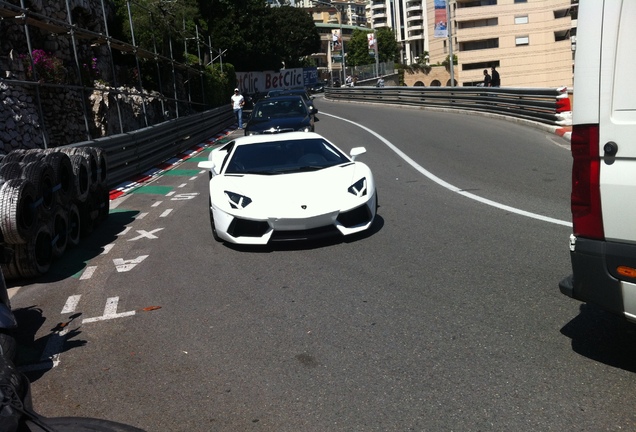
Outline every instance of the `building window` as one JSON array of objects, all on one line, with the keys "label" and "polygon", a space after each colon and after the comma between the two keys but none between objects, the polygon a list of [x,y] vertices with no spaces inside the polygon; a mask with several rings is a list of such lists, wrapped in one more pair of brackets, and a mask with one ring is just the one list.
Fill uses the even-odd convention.
[{"label": "building window", "polygon": [[[489,61],[487,62],[465,63],[464,62],[461,66],[462,71],[477,70],[489,69],[489,68],[493,66],[497,67],[501,66],[499,61]],[[478,81],[483,83],[483,80]]]},{"label": "building window", "polygon": [[570,14],[570,9],[568,8],[566,9],[557,10],[553,12],[555,20],[556,19],[565,18],[569,16]]},{"label": "building window", "polygon": [[458,22],[458,28],[461,29],[475,28],[479,27],[496,26],[498,25],[498,18],[491,18],[489,19],[485,19],[466,21]]},{"label": "building window", "polygon": [[555,41],[564,41],[569,39],[570,37],[570,29],[566,30],[554,32]]},{"label": "building window", "polygon": [[516,46],[530,45],[529,44],[529,37],[527,36],[519,36],[515,38]]},{"label": "building window", "polygon": [[527,15],[525,16],[516,16],[515,19],[515,24],[528,24],[528,17]]},{"label": "building window", "polygon": [[484,6],[493,5],[497,5],[497,0],[471,0],[473,1],[464,2],[460,2],[456,3],[457,8],[479,7]]},{"label": "building window", "polygon": [[480,40],[476,41],[464,42],[460,43],[460,51],[466,51],[488,49],[495,48],[499,48],[499,38],[494,38],[492,39]]},{"label": "building window", "polygon": [[514,0],[515,5],[517,3],[527,3],[527,0]]}]

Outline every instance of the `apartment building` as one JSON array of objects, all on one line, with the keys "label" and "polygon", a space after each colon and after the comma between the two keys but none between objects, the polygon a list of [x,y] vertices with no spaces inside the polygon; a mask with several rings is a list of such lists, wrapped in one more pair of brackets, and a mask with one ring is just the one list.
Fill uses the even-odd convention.
[{"label": "apartment building", "polygon": [[475,85],[483,81],[483,70],[495,66],[501,75],[502,86],[521,87],[540,87],[573,86],[573,38],[576,28],[574,16],[578,0],[448,0],[450,13],[449,28],[452,38],[436,38],[433,31],[435,22],[435,0],[368,0],[367,13],[370,28],[388,27],[392,29],[401,48],[402,63],[409,64],[426,61],[421,58],[428,52],[428,63],[433,64],[442,63],[452,50],[458,61],[454,68],[454,78],[459,86]]}]

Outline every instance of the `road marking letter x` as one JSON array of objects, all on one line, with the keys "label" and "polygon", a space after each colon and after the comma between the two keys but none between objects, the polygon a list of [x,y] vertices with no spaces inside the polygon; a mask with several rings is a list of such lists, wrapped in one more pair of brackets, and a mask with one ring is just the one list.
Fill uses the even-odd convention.
[{"label": "road marking letter x", "polygon": [[127,241],[135,241],[144,238],[154,239],[159,238],[153,234],[157,232],[164,229],[165,228],[157,228],[157,229],[151,231],[139,230],[136,231],[140,234],[138,236],[130,239]]}]

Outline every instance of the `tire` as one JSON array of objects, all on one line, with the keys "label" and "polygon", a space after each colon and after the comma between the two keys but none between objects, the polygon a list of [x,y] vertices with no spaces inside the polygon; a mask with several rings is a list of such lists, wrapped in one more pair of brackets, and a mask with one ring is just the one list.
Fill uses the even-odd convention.
[{"label": "tire", "polygon": [[22,277],[16,263],[15,246],[9,245],[14,252],[13,257],[10,262],[1,264],[0,267],[2,271],[5,280],[14,280],[19,279]]},{"label": "tire", "polygon": [[35,278],[45,274],[49,271],[52,261],[53,256],[52,249],[52,237],[49,227],[45,225],[40,225],[32,240],[24,244],[15,245],[15,254],[16,264],[22,277],[27,278]]},{"label": "tire", "polygon": [[26,154],[26,150],[21,149],[17,149],[12,151],[5,155],[3,159],[3,165],[4,163],[15,162],[21,162],[22,158]]},{"label": "tire", "polygon": [[29,150],[25,153],[20,161],[21,163],[26,164],[28,163],[40,161],[46,155],[41,150],[37,149],[38,150]]},{"label": "tire", "polygon": [[58,207],[53,213],[49,225],[52,237],[52,254],[53,258],[58,258],[62,256],[67,248],[69,236],[68,217],[67,211],[60,207]]},{"label": "tire", "polygon": [[75,196],[75,186],[73,166],[68,155],[58,151],[47,153],[43,159],[43,161],[49,163],[53,169],[54,177],[54,191],[57,202],[65,207],[71,199]]},{"label": "tire", "polygon": [[55,175],[51,165],[41,160],[26,163],[22,169],[22,178],[30,181],[35,187],[36,191],[37,203],[36,207],[40,207],[39,216],[45,220],[48,220],[54,210],[55,196],[54,198]]},{"label": "tire", "polygon": [[72,197],[80,202],[86,201],[90,187],[90,167],[86,158],[80,155],[70,155],[69,157],[72,165],[73,173],[73,182],[74,184],[73,189],[76,195]]},{"label": "tire", "polygon": [[4,330],[0,330],[0,355],[9,360],[13,362],[15,358],[17,350],[17,343],[13,331],[2,329]]},{"label": "tire", "polygon": [[107,182],[108,168],[106,151],[101,148],[97,147],[93,147],[93,149],[97,158],[97,178],[98,184],[107,187],[108,183]]},{"label": "tire", "polygon": [[23,179],[13,179],[5,182],[0,188],[0,226],[5,242],[11,244],[25,244],[36,230],[38,217],[35,205],[36,199],[36,192],[35,187],[30,181]]},{"label": "tire", "polygon": [[22,172],[22,164],[19,162],[4,162],[0,167],[0,178],[6,181],[7,180],[21,178]]},{"label": "tire", "polygon": [[215,241],[219,242],[223,241],[222,240],[218,235],[215,225],[213,214],[211,207],[211,198],[209,202],[210,203],[208,208],[209,212],[210,222],[212,234]]},{"label": "tire", "polygon": [[79,245],[80,241],[81,233],[80,216],[78,208],[76,204],[71,204],[68,208],[68,246],[73,247]]},{"label": "tire", "polygon": [[63,151],[69,155],[72,159],[78,156],[84,159],[87,165],[88,173],[88,185],[90,190],[94,190],[98,183],[98,162],[96,153],[93,148],[89,147],[74,147],[72,148],[64,148]]}]

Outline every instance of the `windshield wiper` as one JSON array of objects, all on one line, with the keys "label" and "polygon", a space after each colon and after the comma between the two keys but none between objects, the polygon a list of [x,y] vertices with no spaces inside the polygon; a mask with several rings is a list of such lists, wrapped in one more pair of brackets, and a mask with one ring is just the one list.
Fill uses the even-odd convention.
[{"label": "windshield wiper", "polygon": [[299,172],[304,172],[321,170],[321,169],[325,168],[325,166],[317,165],[305,165],[307,166],[298,167],[297,170]]}]

